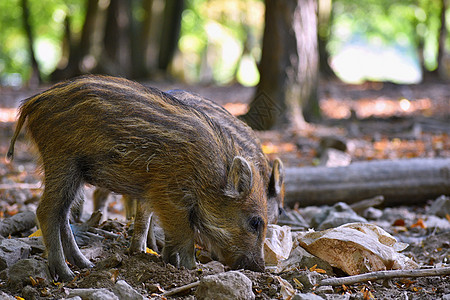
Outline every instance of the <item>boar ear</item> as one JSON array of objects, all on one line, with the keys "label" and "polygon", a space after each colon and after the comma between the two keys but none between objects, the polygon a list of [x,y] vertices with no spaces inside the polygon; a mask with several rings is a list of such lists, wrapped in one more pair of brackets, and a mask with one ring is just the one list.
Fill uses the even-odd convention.
[{"label": "boar ear", "polygon": [[241,199],[245,197],[250,193],[252,184],[252,170],[249,163],[243,157],[237,156],[233,160],[232,165],[229,171],[227,181],[227,185],[225,191],[225,195],[234,198]]},{"label": "boar ear", "polygon": [[270,178],[268,192],[269,190],[269,196],[274,197],[276,197],[280,195],[284,181],[284,168],[282,163],[280,159],[278,158],[274,160],[271,176]]}]

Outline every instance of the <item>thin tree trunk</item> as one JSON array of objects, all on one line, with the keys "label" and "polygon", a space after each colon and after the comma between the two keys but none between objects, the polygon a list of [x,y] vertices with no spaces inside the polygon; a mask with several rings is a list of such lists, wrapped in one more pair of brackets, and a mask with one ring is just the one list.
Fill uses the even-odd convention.
[{"label": "thin tree trunk", "polygon": [[138,78],[144,78],[148,76],[149,72],[148,73],[149,61],[148,54],[150,42],[150,35],[152,18],[152,14],[153,0],[142,0],[142,8],[145,14],[143,21],[139,25],[139,30],[137,24],[135,29],[136,35],[136,50],[133,54],[134,67],[133,68],[133,77]]},{"label": "thin tree trunk", "polygon": [[160,42],[160,48],[158,64],[158,69],[166,71],[174,56],[176,50],[180,32],[181,26],[181,19],[182,13],[184,9],[184,0],[167,0],[165,3],[164,17]]},{"label": "thin tree trunk", "polygon": [[131,57],[133,52],[132,49],[136,44],[135,43],[131,44],[132,36],[134,35],[131,23],[132,21],[131,9],[132,1],[124,0],[110,0],[110,3],[107,12],[103,43],[103,53],[105,54],[100,57],[100,64],[98,67],[98,71],[112,75],[131,77],[133,66],[133,62]]},{"label": "thin tree trunk", "polygon": [[247,113],[240,118],[255,129],[262,130],[291,127],[295,129],[301,129],[306,125],[303,113],[303,109],[309,101],[315,101],[317,85],[318,59],[317,38],[317,17],[316,13],[317,5],[316,0],[266,0],[265,27],[264,31],[261,61],[259,65],[260,75],[260,81],[254,98]]},{"label": "thin tree trunk", "polygon": [[28,2],[27,0],[22,0],[21,4],[22,6],[22,13],[24,30],[25,30],[28,41],[28,45],[29,57],[31,64],[32,69],[31,80],[32,81],[37,80],[36,84],[40,84],[42,81],[40,73],[40,71],[38,63],[36,59],[33,47],[34,43],[34,37],[30,23],[30,16]]},{"label": "thin tree trunk", "polygon": [[327,48],[326,49],[331,33],[331,27],[333,15],[333,11],[332,10],[333,4],[332,0],[319,0],[318,15],[318,38],[319,60],[319,68],[321,76],[328,79],[332,79],[337,78],[335,74],[329,63],[329,54]]},{"label": "thin tree trunk", "polygon": [[66,43],[69,49],[68,54],[67,62],[62,69],[58,68],[51,74],[51,78],[53,81],[57,81],[79,75],[91,70],[84,70],[83,61],[90,52],[92,44],[92,36],[95,30],[95,27],[98,10],[98,0],[85,0],[86,9],[85,18],[82,29],[80,40],[76,43],[72,40],[72,36],[70,26],[70,21],[69,17],[66,17],[65,28],[65,36],[63,44]]},{"label": "thin tree trunk", "polygon": [[437,65],[437,70],[436,68],[437,75],[441,78],[445,77],[444,76],[445,70],[443,70],[444,66],[443,65],[443,58],[445,51],[445,43],[447,35],[446,22],[446,11],[447,7],[446,4],[446,0],[441,0],[441,9],[440,18],[441,26],[439,31],[438,44]]}]

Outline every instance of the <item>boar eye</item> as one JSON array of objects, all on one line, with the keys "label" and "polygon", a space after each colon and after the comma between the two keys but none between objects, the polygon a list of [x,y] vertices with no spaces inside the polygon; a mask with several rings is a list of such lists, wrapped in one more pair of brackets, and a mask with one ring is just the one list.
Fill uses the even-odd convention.
[{"label": "boar eye", "polygon": [[255,233],[256,233],[260,231],[262,226],[264,222],[261,217],[252,217],[249,221],[250,232],[251,231]]}]

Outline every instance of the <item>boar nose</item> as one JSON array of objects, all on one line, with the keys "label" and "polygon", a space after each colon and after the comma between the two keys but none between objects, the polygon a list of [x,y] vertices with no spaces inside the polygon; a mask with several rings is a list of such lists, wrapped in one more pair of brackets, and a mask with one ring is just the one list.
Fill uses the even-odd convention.
[{"label": "boar nose", "polygon": [[235,269],[245,269],[253,271],[262,272],[264,272],[265,268],[265,264],[263,258],[261,257],[250,256],[244,255],[237,259],[235,263],[232,268]]}]

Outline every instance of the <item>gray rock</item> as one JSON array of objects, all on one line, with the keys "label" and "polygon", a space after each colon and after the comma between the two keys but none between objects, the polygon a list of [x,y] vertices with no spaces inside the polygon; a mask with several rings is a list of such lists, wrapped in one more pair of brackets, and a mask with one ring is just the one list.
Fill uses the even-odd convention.
[{"label": "gray rock", "polygon": [[105,288],[102,288],[98,289],[69,289],[65,290],[68,292],[68,297],[74,297],[78,296],[85,300],[119,300],[119,298],[112,292]]},{"label": "gray rock", "polygon": [[16,239],[4,239],[0,241],[0,271],[5,269],[11,266],[21,259],[24,259],[29,257],[31,251],[31,247],[27,244],[23,242]]},{"label": "gray rock", "polygon": [[450,300],[450,294],[447,294],[443,296],[442,299],[445,300]]},{"label": "gray rock", "polygon": [[327,149],[334,149],[339,150],[343,152],[347,151],[347,142],[343,137],[335,136],[325,136],[321,138],[319,148],[319,153],[323,153],[321,152]]},{"label": "gray rock", "polygon": [[316,206],[307,206],[309,207],[301,208],[300,207],[299,212],[309,226],[314,226],[313,224],[313,220],[318,214],[322,214],[323,210],[323,208]]},{"label": "gray rock", "polygon": [[121,263],[123,259],[122,258],[119,254],[115,253],[109,256],[105,259],[96,263],[96,264],[99,269],[112,268],[116,267],[117,266]]},{"label": "gray rock", "polygon": [[312,293],[297,293],[299,294],[295,294],[291,299],[292,300],[322,300],[325,299],[320,296],[316,295]]},{"label": "gray rock", "polygon": [[416,214],[410,212],[407,208],[401,207],[388,207],[383,210],[383,215],[381,216],[381,220],[387,221],[391,224],[395,221],[400,219],[404,220],[407,224],[413,224],[414,221],[416,217]]},{"label": "gray rock", "polygon": [[351,161],[351,156],[348,154],[342,151],[330,148],[331,149],[326,149],[321,155],[319,164],[320,166],[335,167],[346,166],[350,165]]},{"label": "gray rock", "polygon": [[201,281],[197,288],[195,296],[199,299],[236,299],[236,300],[240,299],[244,300],[251,299],[255,299],[255,296],[252,290],[252,283],[250,279],[243,274],[237,271],[232,271],[213,275],[205,276]]},{"label": "gray rock", "polygon": [[31,284],[30,276],[35,279],[40,278],[44,279],[45,281],[49,281],[51,278],[47,265],[44,261],[42,261],[35,259],[24,259],[19,261],[9,268],[9,278],[11,282],[18,284]]},{"label": "gray rock", "polygon": [[29,300],[33,300],[40,299],[38,290],[29,285],[27,285],[22,290],[22,292],[21,296],[26,299]]},{"label": "gray rock", "polygon": [[0,300],[16,300],[16,298],[12,296],[1,291],[0,292]]},{"label": "gray rock", "polygon": [[363,217],[369,220],[378,220],[383,215],[383,211],[379,209],[372,207],[370,207],[363,211]]},{"label": "gray rock", "polygon": [[118,296],[120,300],[139,300],[144,299],[144,297],[129,285],[126,281],[122,280],[118,280],[120,281],[117,281],[113,288],[113,290],[114,294]]},{"label": "gray rock", "polygon": [[27,244],[31,247],[31,255],[43,253],[45,252],[45,246],[43,243],[42,237],[28,237],[24,238],[18,238],[17,240],[21,241]]},{"label": "gray rock", "polygon": [[426,217],[424,222],[428,229],[429,228],[437,228],[443,230],[450,229],[450,222],[443,218],[439,218],[439,217],[432,215],[430,215]]},{"label": "gray rock", "polygon": [[223,264],[217,261],[215,261],[213,260],[203,265],[202,269],[208,270],[209,271],[214,274],[219,273],[221,273],[225,271],[225,268]]},{"label": "gray rock", "polygon": [[444,195],[442,195],[434,201],[429,210],[428,213],[443,218],[447,217],[446,216],[446,214],[450,214],[450,197],[448,197]]},{"label": "gray rock", "polygon": [[337,227],[344,224],[357,222],[362,223],[367,223],[366,219],[360,216],[353,211],[348,204],[342,202],[338,202],[334,206],[325,208],[322,213],[315,216],[312,221],[312,225],[319,230],[323,230]]}]

